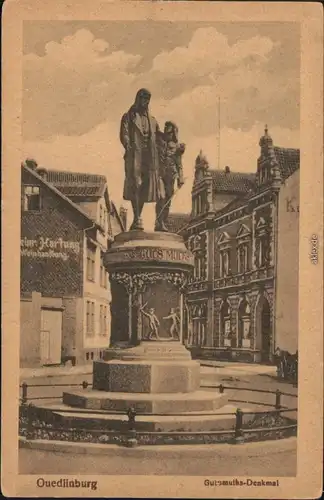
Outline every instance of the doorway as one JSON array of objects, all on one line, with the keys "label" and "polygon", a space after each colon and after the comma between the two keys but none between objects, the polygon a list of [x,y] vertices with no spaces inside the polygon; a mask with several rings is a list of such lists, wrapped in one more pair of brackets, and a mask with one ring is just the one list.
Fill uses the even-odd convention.
[{"label": "doorway", "polygon": [[42,309],[41,312],[40,356],[42,365],[52,365],[61,363],[62,332],[62,310],[46,309]]},{"label": "doorway", "polygon": [[255,328],[255,337],[256,343],[255,348],[259,351],[260,355],[260,362],[267,363],[271,361],[272,330],[272,326],[271,311],[270,306],[268,300],[264,294],[260,295],[256,305],[255,314],[256,323]]},{"label": "doorway", "polygon": [[261,362],[270,362],[271,338],[271,330],[270,311],[270,307],[268,301],[264,299],[261,315],[261,330],[262,334],[261,349]]}]

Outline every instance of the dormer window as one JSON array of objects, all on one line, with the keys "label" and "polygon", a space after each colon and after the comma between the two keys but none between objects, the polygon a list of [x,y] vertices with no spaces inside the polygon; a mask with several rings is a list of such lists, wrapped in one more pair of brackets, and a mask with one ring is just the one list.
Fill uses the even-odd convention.
[{"label": "dormer window", "polygon": [[40,211],[40,190],[39,186],[33,186],[29,185],[27,186],[23,186],[23,210],[26,211]]}]

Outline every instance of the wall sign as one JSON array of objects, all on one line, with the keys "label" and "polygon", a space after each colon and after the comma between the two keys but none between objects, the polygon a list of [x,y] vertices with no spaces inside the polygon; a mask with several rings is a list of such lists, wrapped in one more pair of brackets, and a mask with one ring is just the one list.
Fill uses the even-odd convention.
[{"label": "wall sign", "polygon": [[37,239],[29,239],[25,237],[21,239],[21,255],[26,257],[39,258],[48,258],[61,259],[64,261],[68,260],[71,255],[80,255],[80,242],[76,241],[64,240],[63,238],[51,239],[46,237],[40,237]]}]

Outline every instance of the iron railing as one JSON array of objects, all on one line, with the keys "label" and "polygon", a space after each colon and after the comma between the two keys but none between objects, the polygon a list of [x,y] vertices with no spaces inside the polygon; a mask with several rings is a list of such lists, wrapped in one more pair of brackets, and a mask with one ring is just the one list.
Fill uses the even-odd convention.
[{"label": "iron railing", "polygon": [[[235,412],[228,413],[217,413],[218,416],[229,417],[235,417],[235,422],[232,428],[223,430],[210,430],[206,431],[184,430],[165,431],[159,430],[145,431],[141,430],[135,417],[152,415],[149,413],[136,411],[135,407],[129,407],[126,411],[81,409],[75,408],[53,407],[49,409],[35,406],[31,403],[27,404],[29,400],[58,399],[52,396],[28,397],[28,389],[32,387],[54,387],[49,384],[36,384],[30,385],[24,383],[20,386],[22,390],[21,407],[21,414],[20,433],[27,439],[37,439],[37,431],[45,431],[48,435],[57,433],[59,439],[62,434],[68,435],[72,441],[92,441],[97,439],[101,442],[118,442],[126,446],[135,446],[140,443],[149,444],[155,444],[161,442],[165,444],[170,441],[183,442],[193,441],[201,443],[215,442],[232,442],[237,443],[247,440],[264,438],[273,439],[288,435],[296,435],[297,427],[297,419],[286,418],[286,414],[297,412],[297,408],[288,408],[282,404],[282,396],[297,398],[297,394],[282,392],[278,389],[276,391],[219,385],[215,386],[203,386],[219,390],[222,395],[226,390],[245,391],[273,394],[274,398],[271,409],[266,411],[247,411],[237,408]],[[103,422],[101,428],[68,427],[70,423],[68,418],[67,424],[59,425],[40,420],[39,410],[50,411],[52,415],[58,412],[67,416],[70,414],[79,415],[85,414],[100,415],[118,414],[125,417],[118,430],[106,428]],[[273,425],[260,425],[259,427],[245,426],[243,421],[247,415],[251,417],[250,422],[262,423],[262,418],[272,418]],[[77,384],[57,384],[55,387],[81,387],[85,390],[91,386],[87,381]],[[184,414],[188,416],[213,416],[211,412],[192,412]],[[155,416],[167,416],[182,417],[184,413],[154,413]]]}]

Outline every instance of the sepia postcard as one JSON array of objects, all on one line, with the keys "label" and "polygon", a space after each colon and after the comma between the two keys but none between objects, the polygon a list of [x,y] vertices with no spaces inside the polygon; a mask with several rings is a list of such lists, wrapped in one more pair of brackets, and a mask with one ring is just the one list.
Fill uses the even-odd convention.
[{"label": "sepia postcard", "polygon": [[305,499],[321,497],[323,463],[323,13],[319,2],[250,2],[99,0],[85,1],[7,0],[3,6],[2,93],[3,118],[2,285],[2,493],[8,497],[213,498]]}]

